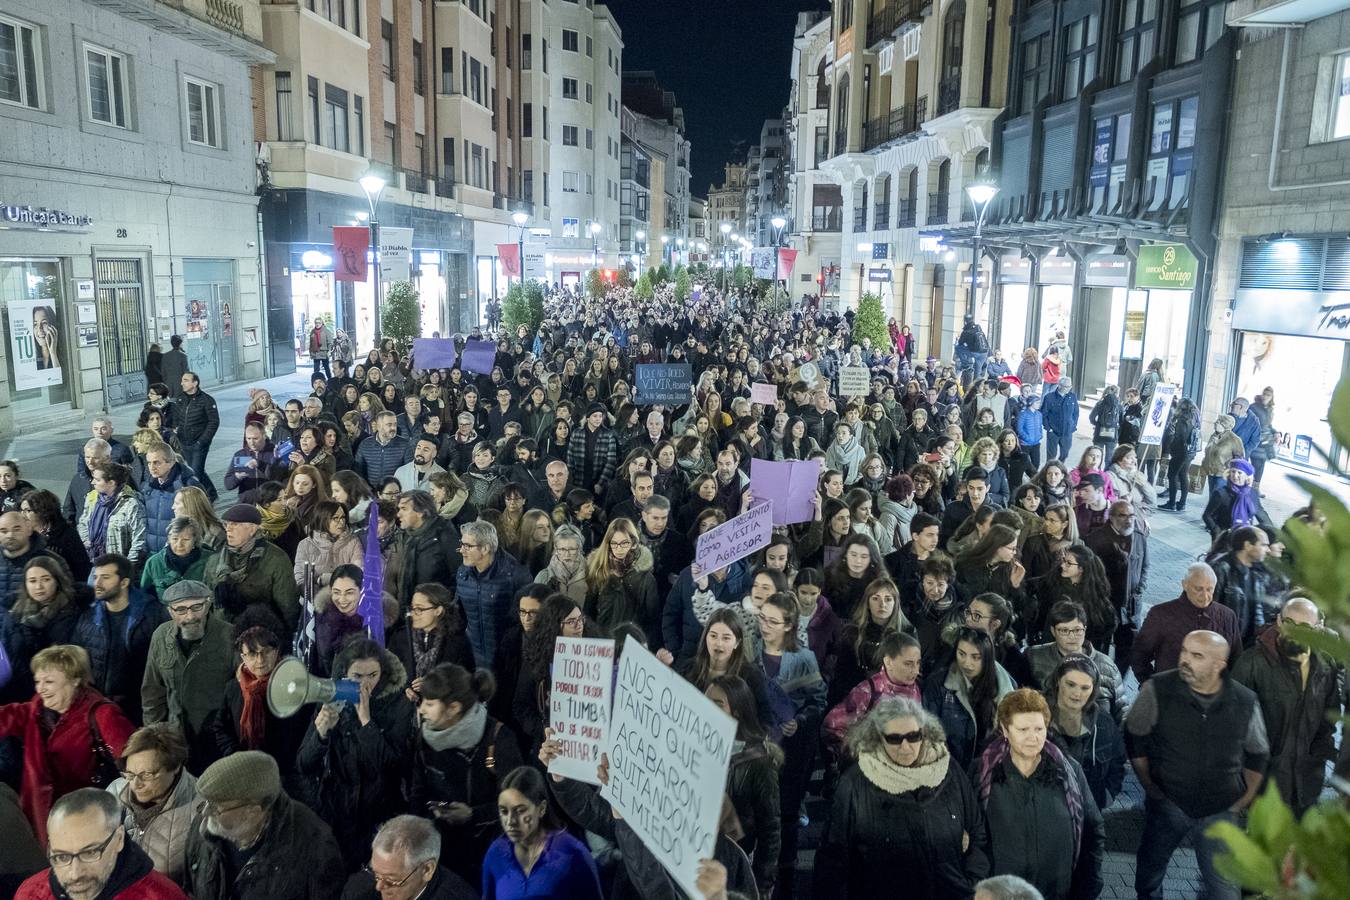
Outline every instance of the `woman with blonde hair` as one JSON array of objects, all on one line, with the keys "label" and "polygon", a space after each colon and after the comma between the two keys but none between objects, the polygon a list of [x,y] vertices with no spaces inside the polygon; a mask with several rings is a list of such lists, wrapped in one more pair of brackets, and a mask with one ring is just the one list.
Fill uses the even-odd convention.
[{"label": "woman with blonde hair", "polygon": [[647,635],[661,634],[662,604],[652,572],[653,558],[651,552],[641,544],[637,528],[631,520],[620,517],[612,520],[599,544],[588,556],[586,566],[587,593],[582,611],[600,626],[607,635],[617,626],[627,622],[636,623]]},{"label": "woman with blonde hair", "polygon": [[432,473],[428,479],[429,491],[436,502],[439,516],[444,519],[452,521],[457,525],[463,525],[477,518],[479,509],[469,502],[469,491],[457,474],[447,471]]},{"label": "woman with blonde hair", "polygon": [[175,493],[172,510],[175,517],[187,517],[196,527],[197,545],[210,552],[217,552],[225,545],[225,535],[223,526],[204,490],[195,486],[182,487]]},{"label": "woman with blonde hair", "polygon": [[1036,389],[1036,393],[1040,393],[1039,389],[1043,382],[1039,353],[1035,347],[1028,347],[1023,352],[1022,357],[1015,374],[1022,386],[1029,385]]},{"label": "woman with blonde hair", "polygon": [[554,527],[548,514],[541,510],[529,510],[522,516],[515,543],[510,549],[511,554],[532,573],[540,571],[548,562],[552,555],[554,535]]},{"label": "woman with blonde hair", "polygon": [[318,503],[329,500],[327,488],[328,481],[314,465],[299,465],[291,471],[282,494],[282,502],[294,513],[294,517],[302,523],[308,520]]}]

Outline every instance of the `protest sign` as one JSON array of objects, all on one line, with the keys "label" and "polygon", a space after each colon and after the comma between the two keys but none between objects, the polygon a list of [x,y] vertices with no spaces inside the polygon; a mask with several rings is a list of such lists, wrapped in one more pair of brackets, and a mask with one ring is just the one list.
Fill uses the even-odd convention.
[{"label": "protest sign", "polygon": [[1168,418],[1170,417],[1172,402],[1177,392],[1177,386],[1173,384],[1159,383],[1155,387],[1139,439],[1139,444],[1144,446],[1153,445],[1160,445]]},{"label": "protest sign", "polygon": [[751,387],[751,402],[763,404],[767,407],[774,407],[778,398],[776,385],[767,383],[754,383]]},{"label": "protest sign", "polygon": [[839,391],[841,397],[864,397],[870,392],[870,372],[866,367],[846,367],[839,370]]},{"label": "protest sign", "polygon": [[820,377],[819,366],[813,362],[807,362],[800,367],[798,373],[800,379],[810,388],[814,388]]},{"label": "protest sign", "polygon": [[772,525],[776,527],[810,521],[814,516],[814,498],[817,492],[820,473],[820,460],[776,462],[754,458],[751,463],[751,492],[755,501],[770,501],[772,505]]},{"label": "protest sign", "polygon": [[495,364],[496,345],[493,341],[479,340],[470,340],[465,343],[461,361],[461,370],[483,374],[490,374]]},{"label": "protest sign", "polygon": [[413,342],[413,365],[420,370],[427,370],[453,367],[457,358],[453,340],[449,338],[416,338]]},{"label": "protest sign", "polygon": [[772,535],[773,502],[756,503],[744,513],[705,533],[698,538],[695,562],[705,574],[725,567],[767,546]]},{"label": "protest sign", "polygon": [[607,750],[614,662],[614,640],[605,639],[557,637],[553,659],[549,722],[563,751],[547,766],[550,773],[592,784],[599,784],[596,774],[601,752]]},{"label": "protest sign", "polygon": [[635,641],[628,640],[619,663],[608,753],[609,783],[601,792],[689,896],[701,896],[695,885],[699,859],[712,857],[736,724],[697,689]]},{"label": "protest sign", "polygon": [[636,403],[640,405],[665,405],[670,406],[690,403],[691,399],[692,371],[688,363],[671,363],[669,364],[640,364],[636,366],[635,383],[637,392]]}]

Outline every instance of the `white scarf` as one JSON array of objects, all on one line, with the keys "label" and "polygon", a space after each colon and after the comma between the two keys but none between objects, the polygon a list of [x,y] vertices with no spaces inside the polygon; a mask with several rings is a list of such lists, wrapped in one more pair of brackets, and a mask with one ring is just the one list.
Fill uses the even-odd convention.
[{"label": "white scarf", "polygon": [[937,788],[946,777],[950,761],[949,753],[944,745],[926,745],[922,752],[923,758],[916,766],[905,767],[895,764],[886,754],[885,749],[880,747],[871,752],[863,753],[859,759],[859,768],[868,781],[887,793],[897,795],[923,788]]},{"label": "white scarf", "polygon": [[422,737],[433,750],[440,752],[450,749],[465,751],[477,746],[481,740],[486,727],[487,711],[483,703],[476,703],[455,725],[439,730],[433,729],[424,721],[421,728]]}]

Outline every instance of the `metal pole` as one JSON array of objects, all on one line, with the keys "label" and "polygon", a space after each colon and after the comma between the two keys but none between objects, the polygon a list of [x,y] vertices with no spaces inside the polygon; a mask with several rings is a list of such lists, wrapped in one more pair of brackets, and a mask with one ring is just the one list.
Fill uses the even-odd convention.
[{"label": "metal pole", "polygon": [[519,278],[522,288],[524,283],[524,258],[523,254],[524,240],[524,226],[520,226],[518,242],[518,254]]},{"label": "metal pole", "polygon": [[383,291],[382,286],[382,274],[380,270],[379,237],[379,224],[372,214],[371,223],[371,239],[374,269],[375,304],[374,311],[374,326],[377,348],[382,337],[381,332],[381,311]]}]

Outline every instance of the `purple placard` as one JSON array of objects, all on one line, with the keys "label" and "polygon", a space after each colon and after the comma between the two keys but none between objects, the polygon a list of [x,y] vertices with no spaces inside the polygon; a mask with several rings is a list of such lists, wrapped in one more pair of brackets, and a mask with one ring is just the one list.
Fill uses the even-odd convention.
[{"label": "purple placard", "polygon": [[462,370],[486,375],[491,373],[495,363],[496,343],[488,341],[478,341],[470,340],[465,343],[461,359],[461,366]]},{"label": "purple placard", "polygon": [[769,383],[754,383],[751,387],[751,402],[763,404],[767,407],[774,407],[778,398],[777,393],[777,386]]},{"label": "purple placard", "polygon": [[698,537],[695,565],[705,574],[719,570],[767,546],[772,537],[773,504],[769,502],[756,502],[749,510]]},{"label": "purple placard", "polygon": [[751,478],[750,489],[755,501],[767,500],[773,503],[773,526],[780,526],[810,521],[814,516],[814,498],[817,492],[820,473],[820,464],[818,460],[777,462],[757,459],[751,461]]},{"label": "purple placard", "polygon": [[448,338],[418,338],[413,340],[413,363],[416,368],[423,371],[427,370],[453,367],[457,359],[457,355],[453,340]]}]

